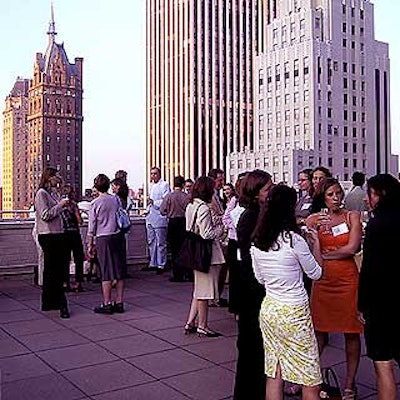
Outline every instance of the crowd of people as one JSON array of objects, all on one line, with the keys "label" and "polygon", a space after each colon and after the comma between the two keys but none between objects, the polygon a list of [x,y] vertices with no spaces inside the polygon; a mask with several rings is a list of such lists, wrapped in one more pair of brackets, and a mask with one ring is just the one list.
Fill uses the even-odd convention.
[{"label": "crowd of people", "polygon": [[[212,338],[222,335],[209,326],[209,307],[228,307],[238,324],[237,361],[233,400],[247,399],[250,392],[254,399],[282,400],[284,391],[288,395],[302,394],[303,399],[319,400],[322,380],[320,357],[329,342],[329,333],[343,333],[347,363],[342,400],[353,400],[357,398],[356,378],[360,360],[362,334],[365,338],[367,356],[374,362],[379,400],[395,400],[397,395],[393,363],[400,360],[400,345],[397,339],[395,286],[400,274],[390,258],[395,244],[400,240],[400,182],[390,174],[379,174],[366,179],[362,172],[354,171],[353,185],[346,194],[341,184],[327,167],[300,170],[296,189],[272,180],[270,173],[258,169],[240,174],[234,184],[225,181],[224,171],[216,168],[194,180],[175,176],[172,189],[161,177],[161,171],[157,166],[151,169],[146,215],[146,225],[150,262],[143,270],[164,274],[170,254],[171,282],[193,282],[193,292],[183,333]],[[62,179],[54,168],[44,170],[35,201],[37,235],[44,255],[42,310],[59,309],[61,318],[68,318],[69,314],[65,291],[69,287],[68,268],[72,250],[77,269],[74,290],[82,290],[82,247],[77,238],[80,222],[72,187],[62,185]],[[118,229],[115,214],[118,207],[129,208],[129,202],[126,176],[117,176],[112,180],[100,173],[93,182],[98,195],[91,203],[87,238],[87,252],[97,256],[103,296],[102,304],[93,310],[98,314],[124,313],[123,295],[125,278],[127,274],[125,235]],[[212,254],[208,272],[201,272],[176,262],[187,230],[212,242]],[[363,254],[361,269],[357,267],[354,257],[362,248]],[[363,227],[361,214],[368,211],[370,221]],[[61,186],[68,197],[61,198]],[[227,280],[229,295],[224,297]]]}]

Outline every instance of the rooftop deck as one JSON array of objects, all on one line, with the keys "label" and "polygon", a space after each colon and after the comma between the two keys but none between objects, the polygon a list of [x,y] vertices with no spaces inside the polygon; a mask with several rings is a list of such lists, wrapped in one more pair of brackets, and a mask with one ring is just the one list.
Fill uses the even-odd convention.
[{"label": "rooftop deck", "polygon": [[[31,278],[1,278],[0,283],[0,348],[1,400],[54,400],[90,399],[101,400],[125,399],[168,400],[209,400],[232,399],[236,354],[236,322],[226,308],[210,308],[210,326],[224,334],[218,338],[200,338],[195,335],[184,335],[183,330],[191,297],[192,283],[172,283],[168,281],[169,273],[158,276],[151,272],[144,272],[136,270],[131,271],[132,276],[127,282],[125,313],[108,316],[93,313],[93,307],[101,302],[100,285],[91,282],[85,283],[85,292],[77,294],[68,294],[71,316],[70,320],[61,320],[56,312],[39,312],[40,298],[40,288],[34,285]],[[322,358],[322,366],[333,365],[342,382],[345,372],[345,356],[342,336],[333,334],[331,341]],[[375,381],[372,363],[365,357],[363,352],[357,381],[360,399],[376,399]]]}]

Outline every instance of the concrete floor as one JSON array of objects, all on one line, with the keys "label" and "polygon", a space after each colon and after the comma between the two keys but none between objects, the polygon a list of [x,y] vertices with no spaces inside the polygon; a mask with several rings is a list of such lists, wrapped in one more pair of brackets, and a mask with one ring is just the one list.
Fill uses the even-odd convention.
[{"label": "concrete floor", "polygon": [[[190,302],[192,283],[172,283],[168,281],[169,273],[158,276],[153,272],[133,271],[127,282],[125,313],[108,316],[95,314],[92,308],[101,302],[100,284],[85,283],[85,291],[78,294],[68,294],[71,316],[69,320],[61,320],[56,311],[40,312],[40,289],[27,278],[0,279],[0,400],[54,400],[92,399],[99,400],[189,400],[213,400],[232,399],[236,354],[236,323],[234,317],[224,308],[210,308],[210,326],[224,335],[218,338],[201,338],[196,335],[184,335],[183,328]],[[342,383],[345,372],[345,354],[341,335],[332,335],[330,344],[322,356],[322,366],[333,365]],[[357,380],[359,399],[376,399],[374,374],[372,364],[364,355],[364,348]]]}]

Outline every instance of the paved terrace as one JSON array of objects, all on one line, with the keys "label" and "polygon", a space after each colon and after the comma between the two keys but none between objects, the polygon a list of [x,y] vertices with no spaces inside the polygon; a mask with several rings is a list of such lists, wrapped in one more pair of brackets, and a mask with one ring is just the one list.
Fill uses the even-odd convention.
[{"label": "paved terrace", "polygon": [[[126,300],[126,313],[109,316],[94,314],[92,308],[100,302],[100,284],[86,283],[85,292],[78,294],[69,294],[71,320],[61,320],[56,312],[39,312],[40,289],[32,283],[32,278],[1,278],[0,283],[0,346],[1,400],[39,400],[54,399],[61,400],[84,399],[107,400],[183,400],[194,399],[209,400],[232,399],[236,353],[236,324],[232,315],[224,308],[210,308],[210,326],[224,335],[219,338],[200,338],[195,335],[184,335],[183,330],[191,296],[191,283],[172,283],[168,281],[169,273],[157,277],[153,272],[143,272],[135,270],[127,281]],[[333,365],[342,381],[345,371],[345,355],[342,337],[336,334],[323,355],[323,366]],[[376,399],[375,380],[371,362],[363,354],[358,377],[359,399]]]}]

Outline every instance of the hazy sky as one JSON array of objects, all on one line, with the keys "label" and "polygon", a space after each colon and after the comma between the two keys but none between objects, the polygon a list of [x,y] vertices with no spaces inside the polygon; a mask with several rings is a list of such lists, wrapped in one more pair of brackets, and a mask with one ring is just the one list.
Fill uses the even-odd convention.
[{"label": "hazy sky", "polygon": [[[112,176],[117,169],[127,169],[129,185],[133,188],[140,187],[144,179],[145,129],[145,0],[53,0],[58,44],[63,41],[71,63],[77,57],[84,57],[83,147],[84,187],[91,187],[94,176],[101,172]],[[50,0],[0,0],[0,47],[1,51],[0,76],[0,106],[4,110],[4,101],[18,76],[31,78],[36,52],[45,52],[48,41],[47,32],[50,15]],[[393,151],[400,155],[400,57],[399,26],[400,0],[374,0],[376,39],[389,42],[391,63],[391,101]]]}]

